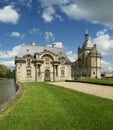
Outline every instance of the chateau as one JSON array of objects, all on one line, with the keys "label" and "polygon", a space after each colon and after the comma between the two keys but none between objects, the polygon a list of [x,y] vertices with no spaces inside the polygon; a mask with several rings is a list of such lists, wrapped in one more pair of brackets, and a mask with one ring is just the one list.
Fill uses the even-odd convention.
[{"label": "chateau", "polygon": [[85,40],[82,47],[80,48],[79,46],[78,51],[78,59],[74,62],[72,64],[72,77],[73,79],[80,78],[101,78],[101,55],[98,51],[96,45],[96,44],[92,46],[89,40],[89,35],[87,29],[85,35]]},{"label": "chateau", "polygon": [[17,56],[15,57],[16,71],[16,82],[34,81],[36,82],[43,81],[55,81],[62,80],[71,79],[71,63],[67,56],[66,55],[63,48],[57,48],[55,44],[52,45],[52,47],[44,46],[36,46],[35,43],[32,43],[32,45],[22,45],[19,53],[17,58]]},{"label": "chateau", "polygon": [[88,32],[86,30],[85,37],[85,41],[82,47],[80,48],[79,46],[78,51],[78,58],[75,62],[71,62],[68,58],[63,48],[59,48],[54,44],[53,43],[52,47],[44,46],[36,46],[34,42],[30,45],[21,45],[20,51],[18,55],[18,56],[15,57],[16,73],[16,82],[25,82],[25,81],[29,82],[33,81],[37,82],[44,81],[52,81],[69,80],[77,78],[83,78],[81,77],[87,78],[85,77],[94,78],[100,78],[101,76],[101,54],[97,51],[96,44],[93,46],[90,44]]}]

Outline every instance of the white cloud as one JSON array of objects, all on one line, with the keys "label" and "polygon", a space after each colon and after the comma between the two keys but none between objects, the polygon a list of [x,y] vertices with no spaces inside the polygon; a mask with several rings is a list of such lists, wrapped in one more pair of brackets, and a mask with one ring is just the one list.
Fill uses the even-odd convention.
[{"label": "white cloud", "polygon": [[32,5],[32,0],[14,0],[16,1],[12,0],[5,0],[1,3],[3,3],[3,2],[13,6],[19,6],[17,7],[21,6],[25,6],[31,9]]},{"label": "white cloud", "polygon": [[[99,23],[105,25],[105,26],[113,28],[113,15],[112,11],[113,5],[113,1],[111,0],[106,1],[106,0],[101,1],[97,0],[93,1],[93,2],[89,0],[78,0],[80,1],[72,0],[40,0],[42,6],[44,10],[44,13],[48,7],[50,7],[54,8],[53,10],[57,9],[56,8],[63,12],[70,18],[76,20],[83,20],[83,19],[93,23]],[[50,19],[47,17],[51,23],[51,21],[52,21],[55,14],[54,12],[52,15],[48,15],[53,17],[50,17]],[[47,14],[46,16],[48,16]]]},{"label": "white cloud", "polygon": [[25,34],[22,34],[18,32],[11,32],[10,37],[23,38],[24,38]]},{"label": "white cloud", "polygon": [[26,3],[28,7],[31,7],[32,1],[33,0],[29,0],[25,2],[28,2]]},{"label": "white cloud", "polygon": [[74,0],[40,0],[40,4],[41,3],[43,7],[48,7],[56,5],[68,4]]},{"label": "white cloud", "polygon": [[61,22],[65,20],[61,17],[61,16],[56,14],[55,17],[59,19]]},{"label": "white cloud", "polygon": [[58,0],[60,4],[67,4],[73,0]]},{"label": "white cloud", "polygon": [[39,31],[39,28],[34,28],[36,27],[32,28],[29,32],[32,34],[35,33]]},{"label": "white cloud", "polygon": [[19,4],[23,6],[25,6],[31,8],[32,6],[32,1],[34,0],[16,0],[19,1],[14,4]]},{"label": "white cloud", "polygon": [[98,48],[102,55],[113,55],[113,37],[106,33],[107,31],[107,29],[105,29],[102,31],[97,32],[97,36],[96,34],[97,37],[93,39],[92,40],[93,44],[95,44],[96,43]]},{"label": "white cloud", "polygon": [[7,66],[8,67],[14,67],[15,66],[14,61],[14,57],[18,55],[21,45],[17,46],[15,46],[12,50],[2,51],[0,51],[0,64],[3,64]]},{"label": "white cloud", "polygon": [[13,58],[18,55],[21,45],[17,46],[15,46],[12,50],[2,51],[0,51],[0,59],[6,59]]},{"label": "white cloud", "polygon": [[45,21],[46,22],[50,22],[54,19],[55,9],[53,7],[49,7],[45,9],[42,15],[42,17]]},{"label": "white cloud", "polygon": [[107,0],[100,1],[96,0],[92,2],[93,1],[85,0],[86,1],[82,0],[77,1],[73,0],[73,2],[68,5],[61,5],[61,10],[63,10],[66,15],[75,20],[81,20],[83,19],[89,21],[93,23],[99,23],[109,27],[113,27],[113,16],[112,9],[113,1],[105,1]]},{"label": "white cloud", "polygon": [[14,9],[13,8],[13,7],[9,5],[10,6],[6,6],[2,9],[0,9],[0,21],[4,23],[11,23],[16,24],[17,23],[19,19],[19,15],[18,12]]},{"label": "white cloud", "polygon": [[51,32],[45,32],[45,41],[54,41],[55,37],[53,33]]},{"label": "white cloud", "polygon": [[2,64],[8,67],[14,67],[15,65],[14,60],[11,60],[7,61],[1,61],[0,64]]},{"label": "white cloud", "polygon": [[64,12],[65,13],[71,18],[74,19],[78,20],[83,19],[85,19],[86,16],[87,18],[88,12],[85,11],[80,9],[81,8],[77,8],[79,7],[75,4],[70,4],[72,5],[67,5],[63,6],[65,5],[61,6],[61,8]]},{"label": "white cloud", "polygon": [[42,0],[40,1],[44,10],[43,9],[42,18],[43,18],[45,22],[51,22],[56,18],[61,21],[65,20],[61,17],[63,16],[60,16],[60,15],[56,13],[56,7],[55,9],[54,5],[58,5],[66,3],[68,3],[69,0],[48,0],[44,1],[46,0]]},{"label": "white cloud", "polygon": [[101,70],[102,72],[106,72],[113,71],[113,65],[109,62],[102,60],[101,61],[101,65],[102,69]]}]

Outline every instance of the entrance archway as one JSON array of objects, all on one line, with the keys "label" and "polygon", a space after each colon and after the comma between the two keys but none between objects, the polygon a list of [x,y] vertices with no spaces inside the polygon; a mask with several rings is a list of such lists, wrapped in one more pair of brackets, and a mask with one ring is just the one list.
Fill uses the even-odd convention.
[{"label": "entrance archway", "polygon": [[45,81],[50,81],[51,80],[50,75],[50,70],[46,69],[45,72],[45,79],[44,77]]}]

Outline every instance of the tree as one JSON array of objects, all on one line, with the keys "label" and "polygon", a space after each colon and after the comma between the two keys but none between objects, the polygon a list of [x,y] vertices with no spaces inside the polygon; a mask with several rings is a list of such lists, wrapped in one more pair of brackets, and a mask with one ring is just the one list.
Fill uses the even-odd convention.
[{"label": "tree", "polygon": [[6,65],[0,64],[0,77],[3,78],[15,78],[15,70],[12,71],[5,66]]},{"label": "tree", "polygon": [[0,65],[0,77],[6,77],[8,70],[6,66],[1,64]]}]

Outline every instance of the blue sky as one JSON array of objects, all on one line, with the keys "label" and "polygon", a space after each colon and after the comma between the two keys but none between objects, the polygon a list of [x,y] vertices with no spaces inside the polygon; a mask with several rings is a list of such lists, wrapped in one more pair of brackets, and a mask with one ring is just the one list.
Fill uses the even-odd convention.
[{"label": "blue sky", "polygon": [[89,0],[15,0],[0,0],[0,63],[9,66],[7,67],[14,66],[14,59],[15,55],[18,55],[18,51],[20,46],[24,43],[30,45],[33,40],[38,45],[44,46],[56,43],[58,47],[63,46],[69,58],[73,61],[77,59],[77,50],[78,46],[82,47],[84,40],[84,34],[87,27],[90,36],[90,40],[94,45],[96,43],[99,51],[102,55],[102,71],[113,71],[113,15],[112,11],[113,5],[113,1],[109,0],[97,0],[93,1]]}]

